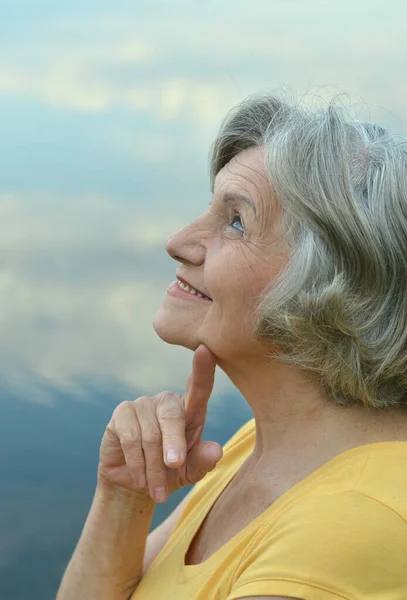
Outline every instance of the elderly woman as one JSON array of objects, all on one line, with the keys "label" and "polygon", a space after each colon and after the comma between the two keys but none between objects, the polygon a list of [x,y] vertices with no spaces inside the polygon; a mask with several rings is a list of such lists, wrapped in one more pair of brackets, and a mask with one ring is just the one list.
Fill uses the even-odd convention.
[{"label": "elderly woman", "polygon": [[[356,600],[405,600],[407,596],[407,145],[378,126],[353,119],[333,102],[326,109],[314,110],[267,94],[249,98],[227,117],[214,144],[211,162],[213,197],[209,210],[169,239],[166,250],[180,265],[153,324],[156,332],[166,342],[194,350],[193,370],[183,396],[165,392],[118,405],[102,440],[96,495],[80,539],[61,584],[57,600],[235,600],[239,599]],[[216,442],[200,442],[217,364],[249,403],[254,415],[222,448]],[[148,536],[155,502],[164,502],[169,494],[190,483],[196,484],[168,519]]]}]

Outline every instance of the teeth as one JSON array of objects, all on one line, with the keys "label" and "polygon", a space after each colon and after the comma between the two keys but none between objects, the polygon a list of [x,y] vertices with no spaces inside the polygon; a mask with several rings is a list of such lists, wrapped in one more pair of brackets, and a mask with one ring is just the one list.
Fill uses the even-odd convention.
[{"label": "teeth", "polygon": [[192,294],[192,295],[196,295],[201,298],[204,298],[209,299],[207,297],[188,285],[178,280],[177,282],[179,287],[185,291],[186,291]]}]

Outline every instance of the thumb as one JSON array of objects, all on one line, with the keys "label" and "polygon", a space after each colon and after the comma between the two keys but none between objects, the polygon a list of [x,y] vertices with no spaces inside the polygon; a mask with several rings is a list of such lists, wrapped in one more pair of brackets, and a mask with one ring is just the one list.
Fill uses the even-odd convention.
[{"label": "thumb", "polygon": [[206,474],[214,469],[217,463],[223,457],[223,450],[219,443],[207,441],[203,441],[194,446],[188,454],[186,465],[186,478],[191,484],[196,483],[202,479]]}]

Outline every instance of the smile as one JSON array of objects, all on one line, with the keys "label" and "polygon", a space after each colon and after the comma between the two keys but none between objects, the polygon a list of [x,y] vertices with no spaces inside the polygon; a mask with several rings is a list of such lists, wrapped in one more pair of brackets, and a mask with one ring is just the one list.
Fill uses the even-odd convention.
[{"label": "smile", "polygon": [[183,290],[193,295],[197,295],[197,296],[205,299],[210,300],[208,297],[196,290],[190,286],[178,280],[177,281],[177,285]]}]

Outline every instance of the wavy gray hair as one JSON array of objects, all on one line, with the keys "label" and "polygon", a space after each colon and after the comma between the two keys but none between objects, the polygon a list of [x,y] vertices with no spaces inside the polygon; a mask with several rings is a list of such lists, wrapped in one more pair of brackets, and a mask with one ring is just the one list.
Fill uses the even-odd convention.
[{"label": "wavy gray hair", "polygon": [[241,151],[253,147],[264,147],[266,151],[266,167],[277,199],[283,209],[283,223],[291,253],[290,261],[270,288],[261,295],[255,318],[255,333],[283,352],[268,355],[308,371],[323,387],[330,399],[339,404],[361,404],[367,408],[407,407],[407,141],[400,136],[391,135],[382,127],[354,119],[350,111],[332,100],[326,108],[313,109],[286,98],[273,95],[256,95],[248,98],[228,114],[211,149],[211,184],[222,167]]}]

